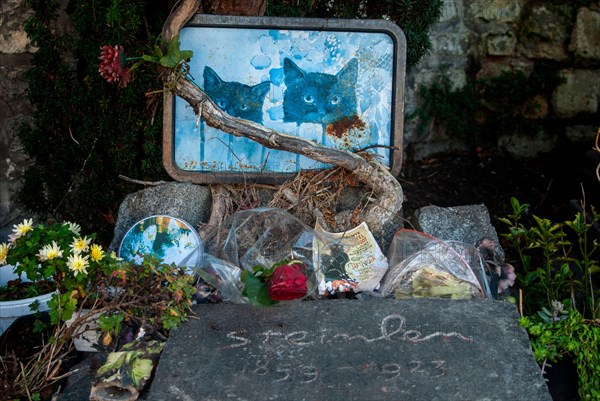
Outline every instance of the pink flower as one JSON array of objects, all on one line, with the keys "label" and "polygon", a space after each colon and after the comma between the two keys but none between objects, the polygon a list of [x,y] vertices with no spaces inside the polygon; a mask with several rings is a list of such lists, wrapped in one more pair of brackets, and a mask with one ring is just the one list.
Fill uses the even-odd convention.
[{"label": "pink flower", "polygon": [[111,45],[105,45],[100,48],[102,52],[99,58],[101,62],[99,65],[99,71],[102,77],[110,83],[114,83],[119,82],[119,87],[123,88],[127,86],[131,77],[130,70],[125,66],[126,62],[126,58],[124,50],[121,45],[109,46]]},{"label": "pink flower", "polygon": [[307,278],[302,271],[303,263],[291,263],[293,264],[279,266],[274,270],[269,283],[268,292],[271,299],[277,301],[290,300],[302,298],[306,295],[308,290],[307,285]]}]

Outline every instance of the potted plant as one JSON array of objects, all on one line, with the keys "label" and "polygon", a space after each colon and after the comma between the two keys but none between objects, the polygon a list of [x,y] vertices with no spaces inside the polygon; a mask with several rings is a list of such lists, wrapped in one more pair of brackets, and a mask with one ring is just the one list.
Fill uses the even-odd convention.
[{"label": "potted plant", "polygon": [[[127,352],[136,352],[137,346],[145,346],[147,338],[166,340],[170,330],[175,328],[186,319],[195,295],[194,278],[185,268],[166,264],[154,255],[145,255],[141,263],[120,260],[114,253],[110,253],[94,242],[94,235],[81,235],[79,226],[70,222],[33,225],[32,220],[27,220],[15,227],[8,243],[0,244],[0,262],[12,264],[15,273],[27,275],[34,282],[44,280],[53,283],[53,292],[48,304],[50,318],[53,328],[51,341],[47,341],[34,355],[22,360],[3,359],[4,364],[0,368],[0,374],[13,377],[14,387],[5,391],[9,397],[17,398],[23,395],[42,391],[58,381],[66,373],[64,361],[72,348],[72,338],[88,330],[90,325],[96,324],[99,340],[98,349],[109,355],[120,350],[125,344],[137,340],[136,347],[130,345]],[[120,384],[110,375],[99,380],[97,388],[115,388]],[[137,391],[149,377],[141,381],[136,364],[134,386],[128,385],[128,391]],[[148,361],[142,360],[143,365],[148,368]],[[144,369],[144,374],[148,375],[151,369]],[[65,324],[70,319],[71,325]]]},{"label": "potted plant", "polygon": [[15,275],[24,277],[34,285],[50,285],[52,295],[47,302],[52,323],[69,320],[86,295],[90,285],[100,275],[109,274],[118,267],[118,260],[115,254],[107,254],[100,244],[94,243],[95,234],[82,235],[79,224],[69,222],[34,225],[32,219],[25,219],[22,223],[15,225],[8,243],[0,244],[0,264],[10,264]]},{"label": "potted plant", "polygon": [[[0,335],[19,317],[33,313],[33,311],[45,311],[49,309],[47,304],[51,297],[54,290],[54,283],[44,281],[38,282],[31,282],[23,274],[19,275],[15,272],[13,266],[0,264],[0,308],[2,312],[0,315]],[[0,254],[6,253],[5,244],[0,244]]]},{"label": "potted plant", "polygon": [[499,220],[507,225],[508,231],[504,236],[518,261],[515,265],[520,267],[517,272],[518,284],[524,295],[521,299],[521,324],[529,333],[534,355],[541,367],[542,373],[546,373],[548,367],[566,357],[572,360],[576,370],[578,392],[581,399],[600,399],[600,355],[597,348],[600,343],[600,292],[597,287],[598,283],[600,242],[594,236],[594,227],[600,220],[600,215],[592,207],[588,212],[583,204],[572,220],[557,223],[528,213],[529,205],[520,203],[517,199],[511,198],[513,213]]}]

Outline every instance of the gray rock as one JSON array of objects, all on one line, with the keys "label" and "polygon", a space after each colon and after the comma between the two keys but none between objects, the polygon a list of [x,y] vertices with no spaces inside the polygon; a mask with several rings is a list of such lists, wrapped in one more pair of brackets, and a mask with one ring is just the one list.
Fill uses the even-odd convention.
[{"label": "gray rock", "polygon": [[511,22],[515,21],[519,18],[521,11],[521,3],[517,0],[497,0],[492,2],[485,0],[475,0],[470,3],[469,11],[473,18],[478,18],[485,21],[502,22]]},{"label": "gray rock", "polygon": [[565,78],[565,82],[559,85],[555,90],[552,96],[552,104],[556,114],[562,117],[574,117],[579,113],[597,113],[599,109],[600,95],[600,71],[591,69],[587,70],[579,69],[566,69],[561,71],[561,75]]},{"label": "gray rock", "polygon": [[496,247],[495,251],[498,261],[504,261],[504,252],[500,246],[497,233],[490,221],[489,213],[484,204],[479,205],[470,205],[444,208],[436,206],[426,206],[415,211],[415,220],[414,224],[416,229],[442,240],[447,240],[460,241],[468,244],[475,245],[480,238],[487,237],[493,239],[496,243]]},{"label": "gray rock", "polygon": [[173,182],[160,185],[136,192],[127,196],[120,206],[113,239],[110,248],[114,250],[118,249],[122,239],[128,230],[136,223],[144,218],[154,215],[163,214],[182,219],[197,230],[201,223],[206,223],[210,217],[211,203],[211,193],[208,187],[194,184]]},{"label": "gray rock", "polygon": [[574,52],[576,59],[582,63],[590,63],[591,66],[600,61],[600,46],[597,45],[600,43],[600,10],[595,10],[585,7],[581,7],[578,11],[575,26],[571,37],[571,41],[569,45],[569,50]]},{"label": "gray rock", "polygon": [[147,397],[151,401],[196,400],[372,400],[452,401],[457,400],[487,400],[491,401],[526,400],[551,400],[546,384],[534,359],[526,332],[518,324],[518,314],[514,305],[498,301],[452,301],[433,299],[399,300],[377,298],[366,300],[340,300],[297,302],[270,308],[228,304],[206,304],[195,307],[196,316],[172,334],[164,349]]},{"label": "gray rock", "polygon": [[572,20],[571,21],[572,7],[569,5],[534,4],[523,26],[524,34],[521,39],[521,51],[528,58],[537,59],[549,59],[559,61],[564,61],[568,59],[567,49],[564,45],[568,39],[571,30]]},{"label": "gray rock", "polygon": [[517,39],[513,32],[509,31],[504,34],[492,34],[487,37],[487,51],[488,55],[497,56],[510,56],[513,52],[516,45]]}]

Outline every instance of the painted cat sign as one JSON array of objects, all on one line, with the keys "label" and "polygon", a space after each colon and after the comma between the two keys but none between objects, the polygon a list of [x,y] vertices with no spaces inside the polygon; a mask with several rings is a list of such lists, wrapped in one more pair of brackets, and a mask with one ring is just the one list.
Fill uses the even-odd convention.
[{"label": "painted cat sign", "polygon": [[[194,54],[190,63],[190,74],[195,83],[224,111],[230,115],[255,122],[282,133],[296,136],[327,146],[354,151],[367,148],[397,175],[401,166],[403,122],[403,101],[406,43],[402,32],[393,22],[381,20],[332,20],[218,16],[198,14],[179,32],[181,49],[192,50]],[[169,97],[165,106],[164,155],[165,166],[170,175],[179,180],[200,183],[255,181],[276,182],[303,170],[323,169],[329,166],[306,157],[265,147],[247,138],[237,137],[210,126],[196,116],[190,106],[182,99]]]}]

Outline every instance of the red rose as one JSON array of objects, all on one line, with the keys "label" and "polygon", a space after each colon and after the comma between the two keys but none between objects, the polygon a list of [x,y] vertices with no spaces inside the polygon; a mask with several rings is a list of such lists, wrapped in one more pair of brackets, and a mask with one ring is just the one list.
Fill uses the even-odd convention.
[{"label": "red rose", "polygon": [[307,279],[301,270],[303,265],[299,263],[294,263],[290,265],[283,265],[279,266],[274,270],[269,283],[268,292],[271,299],[277,301],[298,299],[303,297],[308,293],[307,283]]}]

